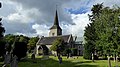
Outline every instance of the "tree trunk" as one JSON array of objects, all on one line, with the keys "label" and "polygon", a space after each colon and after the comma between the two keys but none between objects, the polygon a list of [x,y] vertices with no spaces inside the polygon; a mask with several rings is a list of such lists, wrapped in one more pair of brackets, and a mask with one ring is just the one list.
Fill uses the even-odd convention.
[{"label": "tree trunk", "polygon": [[116,67],[120,67],[118,65],[118,55],[116,58]]},{"label": "tree trunk", "polygon": [[110,56],[108,56],[108,67],[111,67]]},{"label": "tree trunk", "polygon": [[92,62],[94,62],[94,54],[92,52]]},{"label": "tree trunk", "polygon": [[116,53],[114,57],[114,62],[116,62]]}]

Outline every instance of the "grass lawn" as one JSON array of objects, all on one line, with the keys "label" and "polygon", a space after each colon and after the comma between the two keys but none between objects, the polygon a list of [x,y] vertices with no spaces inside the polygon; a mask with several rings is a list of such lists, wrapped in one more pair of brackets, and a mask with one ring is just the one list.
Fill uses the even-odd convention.
[{"label": "grass lawn", "polygon": [[[41,56],[38,56],[35,60],[35,64],[34,61],[30,59],[24,60],[19,62],[18,67],[108,67],[108,63],[107,60],[96,60],[94,63],[90,60],[86,60],[81,57],[78,58],[77,60],[77,58],[73,59],[75,58],[71,58],[67,59],[66,57],[62,57],[63,59],[63,63],[61,64],[59,64],[57,57],[50,56],[49,59],[45,59],[43,60]],[[115,62],[111,61],[112,63],[112,67],[115,67]],[[119,66],[120,67],[120,62],[118,62]],[[2,63],[3,62],[0,62],[0,66]]]}]

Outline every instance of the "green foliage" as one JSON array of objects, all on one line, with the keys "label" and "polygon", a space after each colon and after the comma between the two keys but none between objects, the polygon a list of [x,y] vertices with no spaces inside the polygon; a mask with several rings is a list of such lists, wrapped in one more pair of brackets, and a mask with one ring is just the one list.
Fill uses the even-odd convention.
[{"label": "green foliage", "polygon": [[92,15],[89,15],[89,18],[92,23],[88,24],[88,25],[85,29],[84,38],[85,36],[86,44],[84,46],[85,51],[83,52],[87,54],[83,54],[86,56],[90,54],[92,54],[90,53],[96,50],[99,55],[112,55],[116,53],[119,53],[120,52],[119,50],[120,44],[119,46],[120,42],[120,18],[119,19],[120,15],[120,8],[118,7],[108,8],[110,7],[105,7],[101,4],[96,4],[98,5],[94,5],[91,11],[92,11]]},{"label": "green foliage", "polygon": [[27,50],[27,44],[24,42],[16,42],[13,50],[13,55],[16,55],[18,57],[18,61],[19,60],[24,57],[26,56]]},{"label": "green foliage", "polygon": [[93,23],[89,23],[87,26],[86,28],[85,26],[85,29],[84,38],[86,42],[84,46],[84,49],[83,54],[84,52],[83,57],[86,59],[90,59],[91,57],[92,52],[94,55],[96,48],[96,43],[98,39],[99,41],[98,33],[97,35],[96,28],[96,24],[95,23],[97,16],[98,18],[102,10],[103,5],[101,4],[96,4],[98,5],[93,5],[93,8],[91,9],[92,13],[92,15],[87,15],[89,16],[89,20]]},{"label": "green foliage", "polygon": [[91,53],[94,53],[95,49],[95,47],[96,43],[95,43],[97,39],[97,35],[95,31],[95,24],[94,23],[90,23],[85,29],[84,37],[85,37],[86,42],[84,46],[84,54],[83,55],[85,59],[90,59],[91,57]]},{"label": "green foliage", "polygon": [[21,35],[18,37],[19,39],[18,43],[19,42],[23,42],[27,44],[30,38],[26,36]]},{"label": "green foliage", "polygon": [[91,59],[92,58],[91,49],[92,48],[90,48],[88,43],[87,42],[84,46],[83,54],[83,58],[86,59]]},{"label": "green foliage", "polygon": [[64,42],[62,39],[63,38],[59,38],[55,40],[50,48],[51,50],[56,51],[57,51],[58,46],[62,52],[64,49],[64,45],[65,47]]},{"label": "green foliage", "polygon": [[29,39],[29,37],[21,35],[17,35],[10,34],[6,35],[5,34],[4,40],[5,38],[6,42],[8,42],[10,45],[14,43],[14,41],[19,42],[23,42],[27,44]]},{"label": "green foliage", "polygon": [[31,50],[33,50],[35,48],[37,41],[38,43],[39,37],[32,37],[31,39],[30,37],[30,41],[29,39],[27,46],[28,44],[28,49]]}]

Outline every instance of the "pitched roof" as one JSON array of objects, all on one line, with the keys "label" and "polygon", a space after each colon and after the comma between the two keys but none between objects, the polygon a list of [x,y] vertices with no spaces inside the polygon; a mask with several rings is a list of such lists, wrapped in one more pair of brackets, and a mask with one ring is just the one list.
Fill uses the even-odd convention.
[{"label": "pitched roof", "polygon": [[71,38],[71,35],[65,35],[61,36],[57,36],[47,37],[41,37],[38,42],[37,44],[42,45],[51,45],[56,39],[61,38],[65,41],[63,42],[67,42],[68,43],[69,42],[69,38]]}]

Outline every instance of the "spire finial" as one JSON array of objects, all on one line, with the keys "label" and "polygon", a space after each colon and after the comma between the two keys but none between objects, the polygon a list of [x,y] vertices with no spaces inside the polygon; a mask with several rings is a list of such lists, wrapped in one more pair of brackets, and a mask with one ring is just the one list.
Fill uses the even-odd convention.
[{"label": "spire finial", "polygon": [[58,15],[57,10],[57,6],[56,4],[56,8],[54,20],[54,24],[53,25],[50,29],[57,29],[57,28],[61,29],[59,25]]}]

